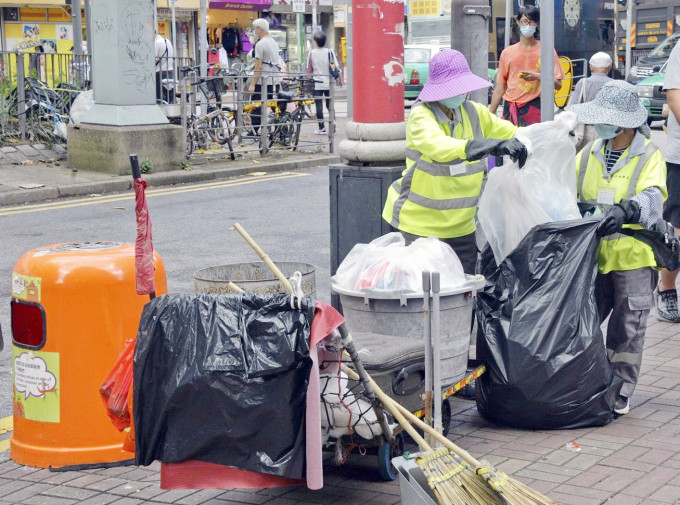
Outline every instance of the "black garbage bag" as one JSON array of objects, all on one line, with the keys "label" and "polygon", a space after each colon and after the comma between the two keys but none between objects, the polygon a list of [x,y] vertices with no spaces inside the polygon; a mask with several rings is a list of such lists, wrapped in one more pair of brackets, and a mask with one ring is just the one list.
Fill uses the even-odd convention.
[{"label": "black garbage bag", "polygon": [[[534,429],[579,428],[607,424],[613,418],[613,408],[621,387],[621,381],[613,376],[608,361],[594,295],[594,284],[597,273],[597,255],[599,239],[594,235],[600,218],[547,223],[535,227],[493,273],[486,288],[477,294],[477,358],[487,363],[488,371],[477,380],[476,392],[477,406],[481,415],[493,422],[521,428]],[[493,254],[482,255],[488,262],[493,260]]]},{"label": "black garbage bag", "polygon": [[136,434],[136,464],[148,465],[155,460],[168,463],[197,460],[290,478],[304,478],[306,396],[311,363],[309,352],[310,329],[314,311],[314,301],[305,297],[300,310],[290,308],[290,296],[283,294],[264,296],[249,294],[228,295],[190,294],[173,294],[157,298],[145,306],[140,322],[134,360],[134,418]]}]

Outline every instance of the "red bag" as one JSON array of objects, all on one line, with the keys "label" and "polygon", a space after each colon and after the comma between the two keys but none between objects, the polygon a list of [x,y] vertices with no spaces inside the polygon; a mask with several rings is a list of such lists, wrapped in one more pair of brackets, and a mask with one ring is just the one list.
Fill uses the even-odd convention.
[{"label": "red bag", "polygon": [[135,344],[135,339],[127,339],[125,347],[115,363],[113,368],[101,386],[99,391],[107,411],[107,414],[116,428],[121,431],[131,426],[131,413],[128,402],[131,391],[133,375],[133,363]]}]

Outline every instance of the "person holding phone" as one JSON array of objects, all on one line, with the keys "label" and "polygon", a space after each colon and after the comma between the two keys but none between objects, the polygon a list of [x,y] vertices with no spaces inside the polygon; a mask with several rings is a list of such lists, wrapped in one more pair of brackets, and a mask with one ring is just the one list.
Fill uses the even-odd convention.
[{"label": "person holding phone", "polygon": [[[520,39],[518,43],[504,49],[501,53],[495,87],[489,108],[492,113],[496,113],[498,107],[504,98],[505,102],[503,109],[503,118],[512,121],[514,125],[525,126],[540,122],[540,43],[536,38],[540,13],[536,6],[526,6],[521,8],[516,19],[520,29]],[[554,55],[554,89],[560,89],[564,75],[556,52]]]}]

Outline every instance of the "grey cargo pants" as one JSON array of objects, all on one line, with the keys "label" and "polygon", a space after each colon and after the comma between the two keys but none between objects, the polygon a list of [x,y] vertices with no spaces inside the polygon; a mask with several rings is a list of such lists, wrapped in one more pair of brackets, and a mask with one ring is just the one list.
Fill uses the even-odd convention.
[{"label": "grey cargo pants", "polygon": [[613,373],[624,381],[620,395],[628,398],[632,396],[637,383],[641,365],[648,314],[654,303],[653,293],[658,279],[658,272],[650,267],[627,271],[614,271],[607,274],[598,273],[595,285],[595,295],[601,322],[610,316],[607,328],[606,344],[608,357]]}]

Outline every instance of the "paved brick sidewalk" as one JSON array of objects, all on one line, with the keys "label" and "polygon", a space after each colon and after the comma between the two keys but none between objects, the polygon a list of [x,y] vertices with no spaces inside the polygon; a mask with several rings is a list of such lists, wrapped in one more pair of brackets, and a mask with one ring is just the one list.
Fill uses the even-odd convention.
[{"label": "paved brick sidewalk", "polygon": [[[645,505],[680,504],[680,325],[661,323],[650,317],[640,383],[632,400],[631,412],[604,427],[561,431],[523,431],[491,425],[479,416],[473,402],[456,398],[453,402],[453,423],[451,437],[479,459],[484,458],[564,505]],[[236,490],[164,491],[160,489],[158,464],[146,468],[128,467],[85,471],[55,472],[21,466],[9,461],[5,451],[0,468],[0,504],[68,505],[75,504],[89,505],[159,503],[228,505],[243,504],[292,505],[324,504],[341,505],[388,505],[400,503],[399,484],[379,482],[374,456],[353,455],[344,466],[336,467],[329,460],[325,466],[325,487],[320,491],[310,491],[304,488],[285,488],[270,490]],[[564,445],[575,440],[582,449],[579,453],[570,452]]]}]

